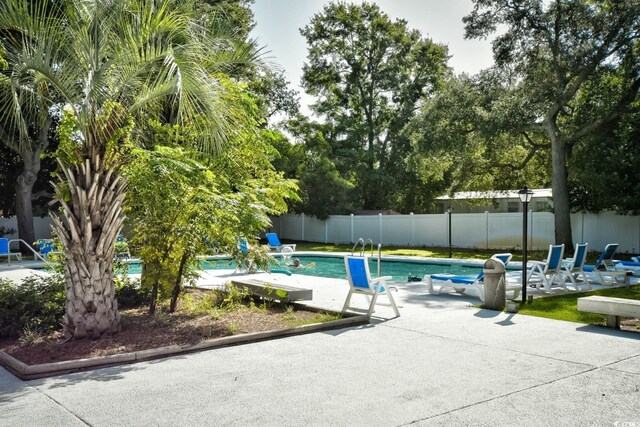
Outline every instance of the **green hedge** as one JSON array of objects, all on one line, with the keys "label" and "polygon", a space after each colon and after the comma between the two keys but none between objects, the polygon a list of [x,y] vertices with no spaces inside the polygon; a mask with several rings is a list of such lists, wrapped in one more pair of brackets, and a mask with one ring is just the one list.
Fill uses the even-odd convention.
[{"label": "green hedge", "polygon": [[33,330],[39,330],[44,333],[59,329],[62,325],[66,302],[64,280],[61,275],[54,275],[42,277],[34,275],[25,279],[20,286],[15,286],[9,281],[0,278],[0,336],[17,336],[22,334],[25,328]]},{"label": "green hedge", "polygon": [[[21,285],[15,287],[12,282],[5,279],[0,279],[0,335],[5,337],[22,335],[26,329],[46,334],[52,331],[62,329],[66,304],[64,277],[60,273],[47,276],[38,276],[34,275],[24,279]],[[128,279],[122,280],[116,279],[116,297],[121,309],[148,305],[150,300],[150,292],[140,289],[139,284]]]}]

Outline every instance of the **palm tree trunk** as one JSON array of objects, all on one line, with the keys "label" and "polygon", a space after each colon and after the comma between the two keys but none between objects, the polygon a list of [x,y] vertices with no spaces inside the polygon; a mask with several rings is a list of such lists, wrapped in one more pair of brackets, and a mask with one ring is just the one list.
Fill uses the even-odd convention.
[{"label": "palm tree trunk", "polygon": [[122,208],[125,192],[125,183],[116,170],[106,168],[106,161],[95,152],[83,162],[66,167],[60,164],[65,178],[55,185],[55,190],[62,207],[62,212],[52,214],[54,228],[61,240],[65,253],[64,271],[66,282],[67,304],[65,318],[65,336],[78,338],[89,337],[96,338],[106,333],[117,333],[120,329],[120,317],[115,296],[113,264],[116,238],[122,228],[124,217]]},{"label": "palm tree trunk", "polygon": [[[31,245],[35,240],[32,203],[33,187],[36,181],[39,170],[39,161],[37,168],[33,167],[33,163],[23,157],[24,168],[22,172],[18,177],[16,183],[16,213],[18,228],[18,232],[19,238]],[[27,248],[23,248],[21,243],[21,251],[24,253],[31,253]]]}]

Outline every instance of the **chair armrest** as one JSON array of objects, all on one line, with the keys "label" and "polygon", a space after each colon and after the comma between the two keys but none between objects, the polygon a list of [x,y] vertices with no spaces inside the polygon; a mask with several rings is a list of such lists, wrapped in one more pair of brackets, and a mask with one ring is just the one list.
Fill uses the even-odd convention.
[{"label": "chair armrest", "polygon": [[392,279],[394,277],[390,276],[380,276],[382,277],[377,277],[371,278],[371,281],[374,282],[378,282],[382,281],[385,282]]}]

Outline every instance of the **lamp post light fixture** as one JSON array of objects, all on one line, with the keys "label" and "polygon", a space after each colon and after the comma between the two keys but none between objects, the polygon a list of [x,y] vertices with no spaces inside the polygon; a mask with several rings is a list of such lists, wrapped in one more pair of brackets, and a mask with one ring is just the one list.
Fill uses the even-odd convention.
[{"label": "lamp post light fixture", "polygon": [[452,231],[451,216],[453,211],[453,207],[452,206],[448,206],[446,210],[446,213],[448,213],[448,236],[449,254],[449,258],[452,258]]},{"label": "lamp post light fixture", "polygon": [[522,302],[525,303],[527,299],[526,290],[527,292],[527,282],[526,284],[527,276],[527,235],[528,229],[527,225],[528,211],[528,205],[531,200],[533,195],[533,191],[529,189],[525,186],[525,187],[518,191],[518,195],[523,205],[523,247],[522,276]]}]

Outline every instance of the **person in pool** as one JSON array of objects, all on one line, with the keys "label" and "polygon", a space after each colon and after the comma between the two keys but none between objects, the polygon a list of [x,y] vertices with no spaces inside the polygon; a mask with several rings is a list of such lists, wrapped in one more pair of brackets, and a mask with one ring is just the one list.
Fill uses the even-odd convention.
[{"label": "person in pool", "polygon": [[314,264],[313,262],[306,265],[303,265],[298,258],[294,258],[292,261],[292,263],[287,265],[288,267],[301,268],[307,268],[315,266],[315,262]]}]

